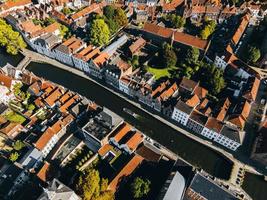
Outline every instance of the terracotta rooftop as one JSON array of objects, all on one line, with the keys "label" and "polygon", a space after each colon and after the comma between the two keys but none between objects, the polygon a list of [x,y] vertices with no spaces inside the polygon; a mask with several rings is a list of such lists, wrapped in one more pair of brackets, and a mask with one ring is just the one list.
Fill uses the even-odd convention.
[{"label": "terracotta rooftop", "polygon": [[1,11],[6,10],[8,10],[12,8],[15,8],[21,6],[25,6],[32,3],[32,1],[30,0],[23,0],[17,1],[7,0],[7,1],[0,5],[0,11],[3,10]]},{"label": "terracotta rooftop", "polygon": [[51,129],[53,128],[48,127],[44,133],[42,135],[37,141],[35,144],[35,146],[38,150],[42,151],[47,144],[50,140],[56,133]]},{"label": "terracotta rooftop", "polygon": [[242,115],[234,115],[230,117],[228,121],[235,125],[241,129],[243,129],[245,125],[245,120]]},{"label": "terracotta rooftop", "polygon": [[133,136],[126,142],[126,144],[132,152],[133,151],[139,146],[139,144],[143,141],[144,137],[142,133],[141,135],[141,133],[137,131],[138,132],[135,132]]},{"label": "terracotta rooftop", "polygon": [[207,123],[206,122],[205,127],[211,130],[212,130],[217,133],[221,133],[220,132],[222,129],[224,124],[220,121],[215,118],[211,117],[209,117]]},{"label": "terracotta rooftop", "polygon": [[164,3],[166,2],[165,0],[162,6],[162,10],[165,11],[175,11],[176,7],[177,7],[183,3],[185,1],[183,0],[172,0],[171,3]]},{"label": "terracotta rooftop", "polygon": [[80,17],[84,17],[84,16],[88,15],[93,12],[100,13],[101,11],[101,4],[94,3],[89,6],[76,13],[71,16],[71,19],[75,21],[76,20],[80,18]]},{"label": "terracotta rooftop", "polygon": [[202,99],[205,98],[208,93],[208,92],[209,91],[204,88],[200,86],[197,86],[195,90],[194,89],[194,94],[195,94],[200,98],[198,99]]},{"label": "terracotta rooftop", "polygon": [[106,52],[101,52],[97,57],[93,59],[93,62],[99,67],[100,67],[108,60],[109,56]]},{"label": "terracotta rooftop", "polygon": [[101,147],[98,151],[98,154],[102,157],[106,155],[109,151],[113,149],[113,148],[114,147],[109,144],[105,144],[105,145]]},{"label": "terracotta rooftop", "polygon": [[243,97],[250,101],[255,101],[256,99],[256,98],[260,84],[260,80],[258,78],[254,77],[251,85],[251,82],[250,85],[244,93]]},{"label": "terracotta rooftop", "polygon": [[0,85],[6,86],[7,88],[11,88],[12,83],[13,79],[10,77],[4,74],[1,74],[0,72]]},{"label": "terracotta rooftop", "polygon": [[194,92],[197,87],[198,87],[198,83],[185,77],[184,76],[180,84],[179,83],[179,87],[181,87],[191,92]]},{"label": "terracotta rooftop", "polygon": [[5,124],[5,126],[0,129],[0,133],[4,133],[2,134],[9,136],[7,137],[14,139],[12,138],[16,137],[17,134],[19,134],[23,127],[22,125],[18,123],[8,122],[9,123]]},{"label": "terracotta rooftop", "polygon": [[135,169],[140,165],[143,160],[143,158],[141,156],[137,155],[135,155],[121,170],[109,184],[108,189],[109,189],[115,192],[121,180],[126,177],[132,174]]},{"label": "terracotta rooftop", "polygon": [[40,25],[36,25],[30,20],[22,22],[21,21],[20,27],[21,25],[22,30],[26,32],[27,33],[34,33],[43,29],[42,28]]},{"label": "terracotta rooftop", "polygon": [[50,168],[50,163],[49,163],[45,161],[44,164],[40,170],[37,174],[37,177],[44,182],[47,182],[51,177],[49,177],[49,173],[50,175],[51,176],[51,174],[49,172]]},{"label": "terracotta rooftop", "polygon": [[162,100],[166,100],[170,98],[178,89],[178,87],[176,83],[173,83],[170,87],[161,94],[160,97]]},{"label": "terracotta rooftop", "polygon": [[94,46],[90,45],[88,46],[75,54],[74,56],[77,58],[81,59],[85,61],[87,61],[92,57],[87,58],[87,55],[94,51],[93,47]]},{"label": "terracotta rooftop", "polygon": [[78,95],[75,95],[75,96],[71,98],[66,102],[59,108],[61,112],[67,112],[67,110],[70,106],[74,104],[77,99],[79,98]]},{"label": "terracotta rooftop", "polygon": [[65,91],[61,88],[57,87],[50,95],[45,98],[45,102],[50,106],[53,107],[51,106],[55,106],[54,105],[59,98],[63,95]]},{"label": "terracotta rooftop", "polygon": [[123,123],[115,132],[114,139],[116,142],[119,142],[130,130],[131,132],[132,126],[127,123]]},{"label": "terracotta rooftop", "polygon": [[199,112],[195,110],[194,109],[190,116],[190,119],[193,120],[198,123],[204,126],[206,123],[208,119],[208,117]]},{"label": "terracotta rooftop", "polygon": [[139,38],[131,45],[130,46],[129,48],[131,53],[133,54],[141,49],[146,43],[146,41],[141,37]]},{"label": "terracotta rooftop", "polygon": [[241,22],[239,25],[239,26],[234,34],[232,38],[233,43],[236,45],[237,45],[243,35],[243,34],[245,31],[249,23],[250,16],[247,13],[246,15],[242,17]]},{"label": "terracotta rooftop", "polygon": [[191,97],[191,98],[186,101],[186,104],[191,107],[196,107],[200,102],[200,100],[196,94]]},{"label": "terracotta rooftop", "polygon": [[224,102],[222,107],[220,109],[219,113],[217,115],[216,119],[220,121],[223,121],[229,108],[230,107],[231,103],[227,97]]}]

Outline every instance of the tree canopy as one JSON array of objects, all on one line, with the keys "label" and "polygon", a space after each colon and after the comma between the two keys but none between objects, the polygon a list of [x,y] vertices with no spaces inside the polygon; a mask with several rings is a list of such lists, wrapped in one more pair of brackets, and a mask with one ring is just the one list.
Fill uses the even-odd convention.
[{"label": "tree canopy", "polygon": [[186,20],[182,17],[178,15],[174,14],[169,14],[164,18],[171,23],[169,24],[174,28],[180,28],[184,27],[184,26],[186,22]]},{"label": "tree canopy", "polygon": [[134,198],[136,199],[141,198],[145,196],[149,193],[150,189],[151,182],[147,179],[143,179],[139,177],[138,177],[134,179],[134,181],[131,185],[131,191],[133,195]]},{"label": "tree canopy", "polygon": [[91,43],[97,46],[100,46],[105,44],[109,41],[110,33],[108,25],[107,25],[103,19],[94,19],[92,23],[90,29],[90,36],[89,38]]},{"label": "tree canopy", "polygon": [[6,50],[6,52],[12,55],[14,55],[18,54],[19,50],[26,48],[27,45],[26,44],[23,39],[19,33],[19,32],[14,31],[11,26],[6,23],[3,19],[0,19],[0,46],[4,47]]},{"label": "tree canopy", "polygon": [[177,57],[175,52],[171,46],[168,43],[164,43],[162,47],[162,51],[163,61],[165,65],[165,67],[172,67],[176,65],[177,61]]},{"label": "tree canopy", "polygon": [[216,26],[216,22],[213,20],[206,20],[204,23],[204,28],[201,30],[200,35],[201,39],[208,39],[208,38],[215,30]]},{"label": "tree canopy", "polygon": [[253,46],[249,46],[247,56],[248,60],[249,61],[247,62],[256,63],[261,56],[261,53],[259,48]]},{"label": "tree canopy", "polygon": [[104,7],[104,12],[103,10],[104,15],[104,19],[108,26],[110,30],[110,33],[113,34],[117,32],[120,27],[127,25],[128,21],[127,17],[124,11],[120,8],[116,8],[116,7],[112,5],[108,5]]},{"label": "tree canopy", "polygon": [[15,162],[19,157],[19,156],[18,152],[14,152],[10,154],[9,159],[10,161]]},{"label": "tree canopy", "polygon": [[114,200],[114,195],[111,191],[107,190],[108,184],[108,180],[106,179],[100,178],[99,172],[96,170],[91,168],[84,173],[86,174],[79,177],[79,181],[76,187],[79,192],[81,196],[84,200]]},{"label": "tree canopy", "polygon": [[18,140],[12,143],[12,148],[13,146],[14,150],[19,151],[23,148],[25,147],[25,145],[22,141]]},{"label": "tree canopy", "polygon": [[200,54],[199,49],[198,49],[194,47],[189,47],[187,50],[186,54],[186,58],[185,59],[187,63],[196,63],[198,60]]}]

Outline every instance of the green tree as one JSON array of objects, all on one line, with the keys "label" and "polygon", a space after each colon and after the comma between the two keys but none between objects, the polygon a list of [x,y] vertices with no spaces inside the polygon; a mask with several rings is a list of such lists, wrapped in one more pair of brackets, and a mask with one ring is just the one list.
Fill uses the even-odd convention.
[{"label": "green tree", "polygon": [[135,70],[139,65],[139,56],[138,55],[134,55],[131,60],[131,64]]},{"label": "green tree", "polygon": [[65,13],[63,14],[68,15],[72,13],[71,9],[67,7],[65,7],[62,9],[62,13]]},{"label": "green tree", "polygon": [[143,179],[139,177],[138,177],[134,179],[134,181],[131,185],[131,191],[133,195],[134,198],[136,199],[141,198],[145,196],[149,193],[150,189],[151,182],[147,179]]},{"label": "green tree", "polygon": [[10,161],[15,162],[19,157],[19,156],[18,152],[14,152],[10,154],[9,159]]},{"label": "green tree", "polygon": [[6,23],[3,19],[0,19],[0,46],[4,47],[5,48],[7,53],[14,55],[18,54],[19,50],[26,48],[26,44],[23,39],[20,35],[19,32],[14,31],[11,26]]},{"label": "green tree", "polygon": [[162,51],[163,60],[165,64],[165,67],[170,67],[175,66],[177,62],[177,58],[176,54],[172,48],[168,43],[164,43],[163,46],[162,50],[163,52]]},{"label": "green tree", "polygon": [[128,24],[128,20],[126,15],[124,11],[125,10],[120,9],[122,8],[117,8],[114,13],[114,19],[115,19],[117,23],[120,27],[125,26]]},{"label": "green tree", "polygon": [[248,62],[252,63],[256,63],[261,56],[260,48],[259,50],[258,48],[253,46],[249,46],[247,55],[248,59]]},{"label": "green tree", "polygon": [[79,177],[79,181],[76,187],[80,194],[84,200],[112,200],[114,199],[114,195],[111,191],[107,190],[108,184],[108,180],[103,178],[101,179],[98,171],[90,168],[90,169],[85,171],[86,175],[82,176]]},{"label": "green tree", "polygon": [[103,10],[103,14],[109,19],[113,19],[114,17],[115,12],[116,8],[115,7],[111,5],[106,5],[108,6],[105,6]]},{"label": "green tree", "polygon": [[35,105],[33,104],[29,104],[28,106],[27,104],[27,109],[31,111],[33,111],[35,109]]},{"label": "green tree", "polygon": [[44,26],[48,26],[56,22],[57,21],[53,18],[49,17],[45,19],[44,22]]},{"label": "green tree", "polygon": [[104,45],[105,44],[109,41],[110,33],[108,26],[103,19],[97,19],[93,20],[90,30],[90,42],[95,45],[98,46]]},{"label": "green tree", "polygon": [[62,38],[66,38],[67,39],[71,37],[71,33],[68,27],[64,25],[60,24],[60,34]]},{"label": "green tree", "polygon": [[213,20],[206,20],[204,24],[205,24],[204,28],[201,30],[200,35],[201,39],[208,39],[208,38],[215,30],[216,26],[216,22]]},{"label": "green tree", "polygon": [[198,60],[200,54],[199,49],[198,49],[194,47],[189,47],[186,53],[186,57],[185,59],[187,63],[196,63]]},{"label": "green tree", "polygon": [[22,141],[18,140],[12,143],[12,147],[17,151],[20,151],[23,147],[24,149],[25,145]]}]

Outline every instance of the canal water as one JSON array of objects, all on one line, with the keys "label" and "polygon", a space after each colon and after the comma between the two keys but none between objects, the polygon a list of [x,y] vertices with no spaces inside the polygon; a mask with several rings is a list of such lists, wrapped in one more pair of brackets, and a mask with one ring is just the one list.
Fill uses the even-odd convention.
[{"label": "canal water", "polygon": [[[37,75],[44,78],[52,81],[72,90],[77,92],[103,106],[105,106],[120,115],[127,121],[152,138],[168,148],[186,160],[193,164],[202,168],[213,175],[218,177],[227,179],[230,175],[232,167],[232,163],[219,154],[199,143],[192,140],[161,122],[155,119],[146,113],[119,97],[88,80],[48,64],[30,63],[27,69]],[[137,119],[123,111],[123,108],[128,108],[140,116]]]},{"label": "canal water", "polygon": [[8,63],[14,66],[17,66],[19,62],[23,59],[23,55],[21,54],[19,54],[15,56],[10,55],[6,53],[5,53],[4,49],[0,48],[0,68],[4,66]]}]

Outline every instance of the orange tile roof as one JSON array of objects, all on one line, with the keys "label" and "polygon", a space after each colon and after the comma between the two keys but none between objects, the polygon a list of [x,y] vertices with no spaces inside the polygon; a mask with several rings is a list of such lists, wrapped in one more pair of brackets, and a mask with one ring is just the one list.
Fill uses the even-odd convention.
[{"label": "orange tile roof", "polygon": [[200,102],[200,101],[197,95],[196,94],[194,95],[189,99],[186,101],[186,104],[191,107],[196,107]]},{"label": "orange tile roof", "polygon": [[245,119],[241,116],[243,115],[238,115],[233,117],[228,121],[240,128],[243,129],[245,125]]},{"label": "orange tile roof", "polygon": [[215,118],[211,117],[210,116],[207,122],[206,121],[205,127],[216,132],[216,133],[220,133],[220,132],[222,129],[224,124],[222,124],[224,123],[220,121]]},{"label": "orange tile roof", "polygon": [[127,123],[123,123],[116,131],[116,135],[114,135],[114,139],[117,143],[118,142],[132,129],[132,126]]},{"label": "orange tile roof", "polygon": [[143,160],[143,157],[139,156],[140,155],[135,155],[122,169],[109,184],[108,189],[109,189],[115,192],[121,180],[126,177],[132,174],[135,169],[140,165]]},{"label": "orange tile roof", "polygon": [[209,91],[204,88],[200,86],[197,86],[194,92],[194,94],[195,94],[200,98],[198,99],[202,99],[205,98],[208,93],[208,92]]},{"label": "orange tile roof", "polygon": [[4,74],[1,74],[0,72],[0,85],[7,86],[5,87],[10,88],[12,84],[12,80],[14,80],[12,78]]},{"label": "orange tile roof", "polygon": [[64,119],[59,120],[51,126],[51,128],[53,131],[53,132],[57,134],[61,129],[71,123],[74,119],[74,117],[70,114],[68,114],[68,115],[63,118]]},{"label": "orange tile roof", "polygon": [[237,45],[243,35],[243,34],[245,31],[249,23],[250,16],[247,13],[246,15],[242,17],[241,22],[238,28],[234,34],[232,38],[233,43],[236,45]]},{"label": "orange tile roof", "polygon": [[244,119],[248,119],[247,118],[249,115],[251,108],[251,104],[247,101],[245,101],[245,105],[244,103],[243,108],[241,114],[242,115]]},{"label": "orange tile roof", "polygon": [[224,103],[221,109],[216,118],[218,120],[223,121],[229,108],[231,104],[231,103],[228,98],[227,98]]},{"label": "orange tile roof", "polygon": [[184,76],[180,84],[179,83],[179,87],[185,88],[186,89],[192,92],[196,90],[195,89],[198,87],[198,83],[185,77]]},{"label": "orange tile roof", "polygon": [[134,43],[129,46],[129,48],[132,54],[133,54],[141,49],[146,43],[146,41],[141,37],[134,42]]},{"label": "orange tile roof", "polygon": [[67,112],[67,110],[70,106],[74,104],[75,102],[79,97],[76,95],[70,99],[61,106],[60,109],[61,112]]},{"label": "orange tile roof", "polygon": [[145,23],[143,31],[159,36],[164,38],[169,39],[173,37],[174,41],[185,45],[195,47],[199,49],[204,50],[208,47],[208,42],[207,40],[203,40],[194,36],[185,33],[174,31],[171,29],[162,27],[158,25],[150,23]]},{"label": "orange tile roof", "polygon": [[32,3],[32,1],[30,0],[18,0],[20,1],[7,0],[6,2],[0,5],[0,10],[6,10],[17,7],[21,6],[25,6]]},{"label": "orange tile roof", "polygon": [[105,145],[101,147],[98,151],[98,154],[102,157],[106,155],[109,151],[113,149],[113,147],[109,144],[105,144]]},{"label": "orange tile roof", "polygon": [[22,125],[18,123],[8,122],[8,124],[1,128],[0,131],[2,133],[13,139],[15,136],[16,138],[17,133],[18,135],[21,129],[22,131],[23,126]]},{"label": "orange tile roof", "polygon": [[176,7],[177,7],[183,3],[185,1],[183,0],[172,0],[171,3],[165,3],[165,0],[162,6],[163,11],[175,11]]},{"label": "orange tile roof", "polygon": [[80,18],[81,17],[83,17],[90,14],[90,13],[95,12],[99,13],[101,12],[101,8],[100,5],[102,4],[98,4],[94,3],[89,6],[76,13],[71,16],[71,19],[75,21],[76,20]]},{"label": "orange tile roof", "polygon": [[56,30],[60,30],[58,29],[60,28],[58,23],[57,22],[53,22],[55,23],[51,24],[48,26],[44,28],[43,27],[43,32],[46,33],[52,33],[56,31]]},{"label": "orange tile roof", "polygon": [[71,19],[67,18],[67,16],[66,16],[61,12],[54,10],[52,12],[51,10],[51,15],[55,17],[60,21],[66,24],[67,25],[71,25],[72,21]]},{"label": "orange tile roof", "polygon": [[29,34],[42,30],[42,27],[40,25],[36,25],[30,20],[22,22],[21,21],[20,27],[21,25],[22,30],[26,32],[27,33],[31,33]]},{"label": "orange tile roof", "polygon": [[173,85],[163,92],[160,96],[160,97],[162,100],[166,100],[172,96],[175,92],[176,90],[177,92],[178,87],[176,83],[173,84]]},{"label": "orange tile roof", "polygon": [[70,99],[71,96],[72,98],[73,94],[71,91],[69,91],[65,93],[59,100],[60,103],[62,104],[66,102],[66,101]]},{"label": "orange tile roof", "polygon": [[49,163],[45,161],[44,164],[40,170],[37,174],[37,177],[44,182],[45,182],[49,181],[47,180],[48,178],[50,166],[50,163]]},{"label": "orange tile roof", "polygon": [[35,146],[38,150],[42,151],[47,144],[50,140],[56,133],[55,133],[49,126],[40,138],[39,138],[35,144]]},{"label": "orange tile roof", "polygon": [[61,88],[60,89],[59,87],[55,89],[50,95],[45,98],[45,102],[50,106],[53,106],[59,98],[63,95],[65,91]]},{"label": "orange tile roof", "polygon": [[132,152],[133,151],[134,151],[142,142],[144,138],[143,134],[142,134],[139,132],[135,132],[133,136],[126,142],[126,144]]},{"label": "orange tile roof", "polygon": [[100,67],[108,60],[109,56],[106,52],[101,52],[94,60],[93,58],[93,62],[99,67]]},{"label": "orange tile roof", "polygon": [[88,61],[91,57],[87,59],[87,58],[86,56],[92,52],[94,51],[93,47],[94,46],[90,45],[88,46],[75,54],[74,56],[77,58],[81,59],[85,61]]},{"label": "orange tile roof", "polygon": [[243,96],[245,98],[250,101],[255,101],[257,96],[258,90],[260,85],[260,81],[259,79],[255,77],[253,83],[252,87],[248,90],[247,90]]}]

